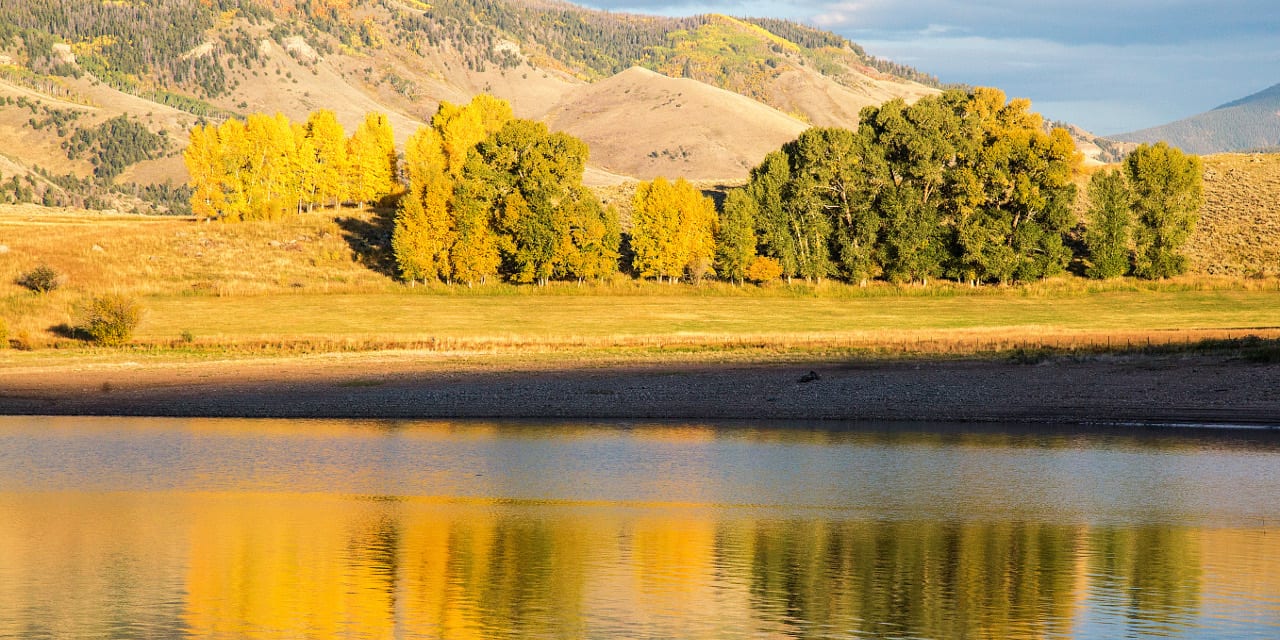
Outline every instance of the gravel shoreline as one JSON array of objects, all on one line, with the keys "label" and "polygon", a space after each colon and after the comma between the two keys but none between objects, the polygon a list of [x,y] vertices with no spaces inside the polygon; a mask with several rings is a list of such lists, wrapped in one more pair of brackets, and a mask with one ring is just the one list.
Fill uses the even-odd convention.
[{"label": "gravel shoreline", "polygon": [[94,367],[61,366],[36,370],[0,370],[0,414],[321,418],[540,418],[611,419],[922,421],[1127,424],[1202,424],[1280,428],[1280,365],[1251,363],[1214,356],[1120,356],[1083,359],[1055,358],[1036,364],[967,360],[724,364],[631,364],[549,368],[442,362],[370,355],[338,360],[295,359]]}]

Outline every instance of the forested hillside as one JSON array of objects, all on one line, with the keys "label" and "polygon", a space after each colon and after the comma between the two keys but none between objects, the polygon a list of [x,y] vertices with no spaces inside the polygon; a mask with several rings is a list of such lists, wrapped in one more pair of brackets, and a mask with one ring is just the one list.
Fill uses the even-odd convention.
[{"label": "forested hillside", "polygon": [[1259,150],[1280,146],[1280,83],[1265,90],[1242,99],[1225,104],[1213,110],[1188,118],[1154,128],[1113,136],[1117,140],[1136,142],[1155,142],[1163,140],[1189,153],[1204,154],[1238,151]]},{"label": "forested hillside", "polygon": [[[277,111],[297,121],[318,109],[330,109],[349,131],[369,112],[385,112],[400,142],[428,120],[442,101],[463,102],[483,92],[509,100],[517,116],[554,124],[556,115],[583,111],[572,102],[590,94],[580,89],[636,67],[734,92],[783,113],[761,114],[760,121],[853,127],[860,110],[900,96],[910,101],[936,92],[937,80],[908,67],[874,58],[840,36],[788,21],[707,15],[678,18],[629,15],[584,9],[569,4],[491,0],[447,0],[430,4],[409,0],[157,0],[150,2],[84,2],[76,0],[7,0],[0,8],[0,134],[5,141],[0,179],[18,179],[9,199],[141,208],[120,200],[121,192],[153,193],[152,187],[178,188],[188,179],[178,157],[194,125]],[[662,174],[709,178],[742,178],[762,150],[705,132],[732,120],[736,102],[692,111],[708,87],[689,85],[659,111],[642,113],[624,98],[608,106],[628,116],[633,140],[675,130],[693,143],[602,146],[589,169],[596,176],[637,168],[642,179]],[[574,135],[599,140],[612,135],[609,127],[576,120]],[[774,146],[778,132],[796,127],[788,123],[761,134]],[[141,210],[176,210],[166,203]],[[684,117],[673,130],[672,117]]]}]

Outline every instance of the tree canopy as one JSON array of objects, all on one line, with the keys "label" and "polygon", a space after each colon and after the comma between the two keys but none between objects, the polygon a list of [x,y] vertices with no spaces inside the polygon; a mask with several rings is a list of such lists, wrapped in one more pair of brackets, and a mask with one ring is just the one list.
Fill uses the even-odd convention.
[{"label": "tree canopy", "polygon": [[673,281],[687,275],[696,280],[711,274],[715,251],[715,234],[718,221],[713,200],[703,195],[682,177],[673,183],[659,177],[652,181],[639,183],[633,201],[633,222],[631,246],[634,253],[633,268],[640,277],[664,278]]},{"label": "tree canopy", "polygon": [[1165,278],[1183,273],[1186,269],[1186,257],[1179,252],[1194,230],[1203,201],[1202,188],[1203,168],[1200,160],[1162,142],[1155,145],[1141,145],[1125,159],[1124,168],[1132,193],[1132,204],[1137,224],[1134,231],[1135,249],[1135,274],[1147,278]]},{"label": "tree canopy", "polygon": [[392,244],[404,278],[412,280],[436,277],[473,284],[501,274],[513,282],[546,284],[551,279],[601,278],[616,270],[619,231],[615,212],[605,210],[593,193],[581,185],[588,152],[585,143],[564,133],[552,133],[541,123],[512,118],[509,104],[482,94],[463,107],[443,102],[430,127],[412,136],[405,150],[410,186],[397,218]]},{"label": "tree canopy", "polygon": [[245,120],[229,119],[218,125],[208,124],[194,127],[183,157],[192,180],[192,212],[201,217],[230,220],[277,219],[307,204],[357,202],[362,204],[376,201],[398,190],[395,144],[386,116],[372,112],[349,140],[332,111],[322,110],[311,113],[305,123],[293,123],[283,115],[250,114]]},{"label": "tree canopy", "polygon": [[942,275],[970,281],[1001,282],[1032,279],[1062,272],[1071,256],[1063,238],[1072,223],[1071,206],[1076,191],[1070,179],[1080,159],[1066,130],[1044,131],[1042,121],[1025,100],[1006,101],[1004,94],[991,88],[970,92],[955,90],[908,105],[900,99],[863,110],[859,131],[814,127],[767,157],[752,173],[744,192],[754,205],[760,254],[778,259],[785,276],[818,279],[834,274],[859,283],[876,276],[895,281],[923,281]]}]

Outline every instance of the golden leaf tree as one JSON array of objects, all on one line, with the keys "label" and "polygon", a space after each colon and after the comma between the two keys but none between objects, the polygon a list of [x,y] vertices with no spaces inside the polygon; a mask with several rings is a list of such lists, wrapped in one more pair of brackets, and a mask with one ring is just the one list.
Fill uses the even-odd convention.
[{"label": "golden leaf tree", "polygon": [[396,153],[393,130],[384,113],[369,113],[347,142],[348,159],[347,170],[348,197],[363,207],[366,203],[375,202],[395,190],[396,163]]},{"label": "golden leaf tree", "polygon": [[665,278],[673,282],[686,274],[697,281],[710,273],[715,251],[715,235],[718,221],[713,202],[682,178],[673,183],[660,177],[651,182],[643,182],[638,186],[633,201],[632,249],[634,253],[633,267],[640,277]]}]

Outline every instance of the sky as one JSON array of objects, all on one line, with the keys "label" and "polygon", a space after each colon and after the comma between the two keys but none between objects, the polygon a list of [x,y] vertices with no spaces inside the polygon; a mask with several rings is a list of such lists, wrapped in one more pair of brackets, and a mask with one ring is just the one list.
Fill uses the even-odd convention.
[{"label": "sky", "polygon": [[872,55],[911,65],[946,82],[999,87],[1011,96],[1031,98],[1034,109],[1051,119],[1074,123],[1103,136],[1155,126],[1206,111],[1280,83],[1280,4],[1275,0],[783,0],[586,0],[586,5],[609,10],[668,15],[723,13],[728,15],[789,18],[833,31],[863,46]]}]

